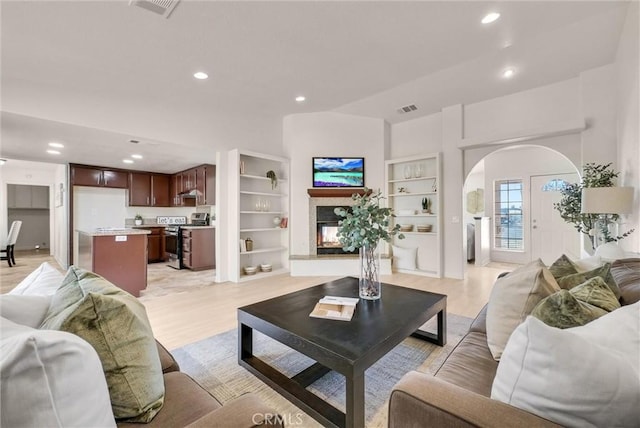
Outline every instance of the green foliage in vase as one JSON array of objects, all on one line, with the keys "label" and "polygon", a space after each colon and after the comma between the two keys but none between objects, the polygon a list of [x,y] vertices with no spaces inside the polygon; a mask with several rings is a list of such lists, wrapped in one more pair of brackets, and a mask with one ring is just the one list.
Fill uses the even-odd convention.
[{"label": "green foliage in vase", "polygon": [[384,240],[389,243],[393,235],[398,235],[399,239],[404,239],[404,235],[399,233],[400,225],[390,226],[391,222],[391,218],[395,216],[392,208],[384,207],[380,206],[380,201],[384,198],[379,190],[377,193],[370,192],[368,188],[364,188],[364,195],[353,194],[352,198],[355,202],[350,211],[340,207],[334,210],[335,214],[344,218],[339,221],[339,226],[337,235],[343,246],[343,250],[351,252],[364,246],[372,248],[376,247],[380,240]]},{"label": "green foliage in vase", "polygon": [[143,220],[143,216],[141,214],[137,213],[136,215],[135,213],[134,219],[137,220]]},{"label": "green foliage in vase", "polygon": [[[581,213],[581,197],[583,188],[598,187],[611,187],[615,185],[614,180],[620,174],[609,169],[612,164],[600,165],[593,163],[586,163],[583,168],[583,176],[580,183],[568,184],[565,188],[560,191],[562,195],[560,202],[554,204],[554,208],[558,210],[563,220],[569,223],[573,223],[576,230],[589,236],[593,247],[595,248],[594,229],[599,218],[600,214],[593,214]],[[614,242],[623,239],[632,233],[635,229],[632,229],[619,236],[610,236],[608,229],[602,231],[604,235],[606,242]],[[617,221],[619,217],[617,214],[611,214],[609,218],[613,221]]]}]

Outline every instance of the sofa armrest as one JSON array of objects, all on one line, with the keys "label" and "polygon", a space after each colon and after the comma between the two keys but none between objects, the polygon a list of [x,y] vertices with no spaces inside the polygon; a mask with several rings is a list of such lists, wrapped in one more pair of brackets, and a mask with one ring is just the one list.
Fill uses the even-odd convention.
[{"label": "sofa armrest", "polygon": [[250,393],[241,396],[227,403],[197,420],[187,426],[187,428],[217,428],[232,427],[236,428],[249,427],[260,427],[264,426],[284,428],[284,419],[271,408],[267,406],[255,395]]},{"label": "sofa armrest", "polygon": [[561,426],[528,412],[498,401],[464,389],[433,376],[413,371],[408,373],[395,385],[390,397],[389,408],[389,428],[423,427],[428,420],[429,426],[444,426],[452,428],[473,427],[559,427]]}]

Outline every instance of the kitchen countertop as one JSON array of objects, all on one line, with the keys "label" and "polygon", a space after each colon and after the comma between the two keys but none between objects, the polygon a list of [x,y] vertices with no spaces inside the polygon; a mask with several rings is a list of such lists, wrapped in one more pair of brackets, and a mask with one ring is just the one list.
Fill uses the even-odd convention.
[{"label": "kitchen countertop", "polygon": [[180,225],[181,229],[212,229],[217,227],[215,225],[203,226],[198,226]]},{"label": "kitchen countertop", "polygon": [[88,231],[86,230],[75,230],[78,232],[90,236],[106,236],[139,235],[146,235],[151,233],[151,231],[142,229],[126,228],[99,228]]}]

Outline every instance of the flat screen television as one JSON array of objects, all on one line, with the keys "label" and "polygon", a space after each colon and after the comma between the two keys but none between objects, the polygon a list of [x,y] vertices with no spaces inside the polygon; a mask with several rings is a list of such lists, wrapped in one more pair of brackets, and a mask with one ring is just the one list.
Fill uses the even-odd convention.
[{"label": "flat screen television", "polygon": [[364,187],[364,157],[313,157],[313,187]]}]

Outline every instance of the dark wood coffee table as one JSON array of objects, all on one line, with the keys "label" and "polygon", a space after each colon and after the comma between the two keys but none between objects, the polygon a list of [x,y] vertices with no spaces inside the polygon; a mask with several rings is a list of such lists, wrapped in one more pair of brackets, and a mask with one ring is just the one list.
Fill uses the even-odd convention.
[{"label": "dark wood coffee table", "polygon": [[[320,298],[327,295],[349,297],[358,297],[358,278],[347,277],[341,279],[243,307],[238,309],[239,364],[247,369],[275,390],[325,426],[348,427],[364,427],[364,371],[410,335],[444,346],[446,339],[446,296],[383,283],[381,300],[376,301],[360,300],[350,322],[313,318],[308,316]],[[313,366],[290,378],[253,354],[253,333],[254,329],[317,361]],[[346,378],[346,413],[341,412],[305,388],[332,370],[341,373]],[[437,334],[419,330],[421,326],[437,314]]]}]

